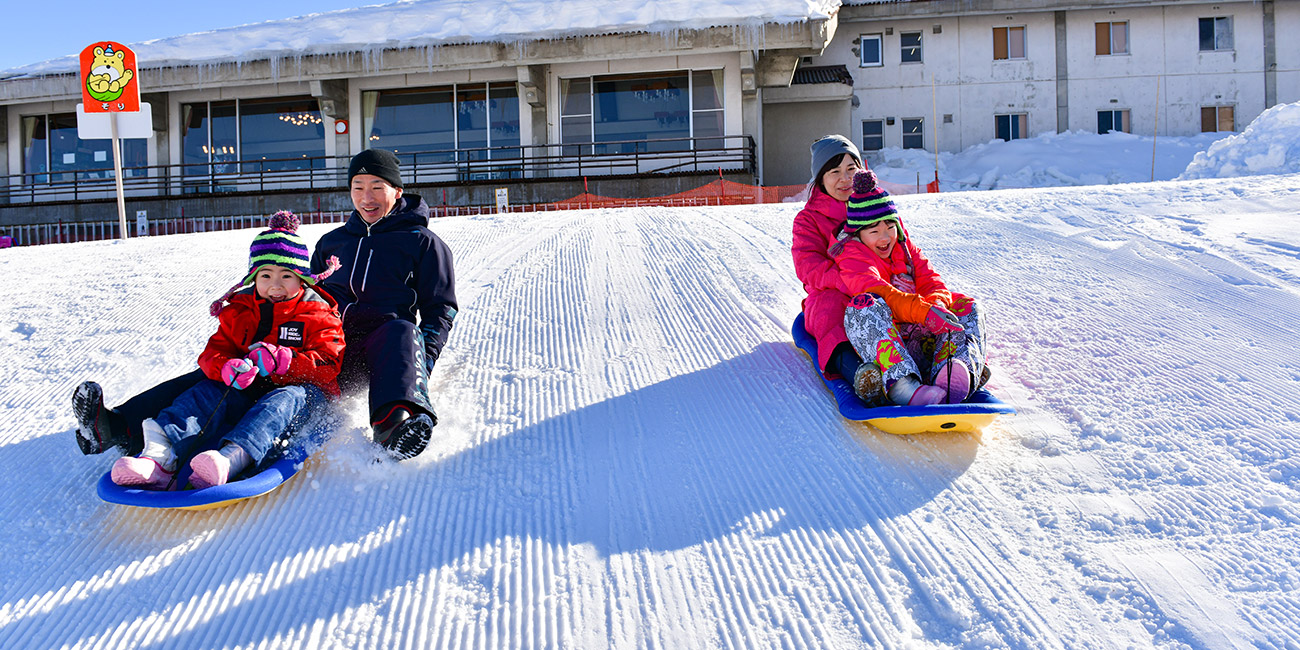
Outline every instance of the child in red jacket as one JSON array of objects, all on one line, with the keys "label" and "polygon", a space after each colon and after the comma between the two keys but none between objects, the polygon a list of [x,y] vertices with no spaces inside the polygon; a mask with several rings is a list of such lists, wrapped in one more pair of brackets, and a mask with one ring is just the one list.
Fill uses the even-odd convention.
[{"label": "child in red jacket", "polygon": [[972,298],[951,292],[908,235],[887,192],[878,186],[874,172],[860,171],[854,175],[853,190],[847,204],[847,221],[840,239],[829,251],[836,261],[841,279],[854,297],[845,311],[845,329],[852,346],[867,363],[873,362],[880,372],[878,383],[863,382],[859,396],[870,404],[919,405],[962,402],[986,379],[982,317]]},{"label": "child in red jacket", "polygon": [[190,462],[192,484],[199,489],[226,483],[245,469],[261,462],[279,438],[316,414],[328,400],[340,395],[336,380],[344,347],[342,324],[333,298],[314,285],[337,267],[337,260],[320,276],[311,276],[308,248],[296,233],[300,220],[290,212],[278,212],[268,222],[269,229],[256,236],[250,250],[250,268],[246,277],[212,305],[211,311],[221,322],[197,361],[207,378],[188,390],[154,418],[143,420],[144,449],[140,456],[120,458],[112,467],[111,478],[116,484],[157,489],[169,487],[178,466],[204,439],[220,436],[221,448],[197,454]]}]

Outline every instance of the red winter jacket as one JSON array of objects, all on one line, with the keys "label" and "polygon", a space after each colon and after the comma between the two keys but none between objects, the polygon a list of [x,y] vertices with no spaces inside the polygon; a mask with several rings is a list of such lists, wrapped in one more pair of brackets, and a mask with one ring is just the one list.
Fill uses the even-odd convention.
[{"label": "red winter jacket", "polygon": [[296,299],[276,303],[258,298],[253,287],[249,287],[231,296],[228,303],[219,313],[219,329],[209,340],[198,361],[199,366],[208,378],[221,382],[221,369],[228,360],[246,357],[252,343],[260,341],[292,348],[293,356],[289,370],[284,374],[273,374],[264,378],[279,386],[311,383],[332,397],[338,397],[340,393],[337,381],[344,349],[343,331],[335,300],[322,290],[306,287]]},{"label": "red winter jacket", "polygon": [[[940,277],[904,230],[905,240],[895,245],[888,260],[880,258],[867,246],[856,239],[847,239],[842,251],[835,258],[840,270],[840,276],[851,295],[870,293],[881,296],[890,308],[896,322],[919,323],[924,321],[931,306],[941,304],[946,308],[951,308],[952,296]],[[907,261],[910,254],[916,293],[903,292],[891,284],[894,275],[908,273]]]},{"label": "red winter jacket", "polygon": [[816,340],[818,348],[818,366],[831,378],[839,375],[827,368],[834,349],[848,339],[843,326],[845,310],[852,295],[842,280],[840,271],[828,251],[846,220],[846,204],[835,199],[814,185],[805,207],[796,216],[793,223],[792,253],[796,274],[803,284],[807,295],[802,302],[806,330]]}]

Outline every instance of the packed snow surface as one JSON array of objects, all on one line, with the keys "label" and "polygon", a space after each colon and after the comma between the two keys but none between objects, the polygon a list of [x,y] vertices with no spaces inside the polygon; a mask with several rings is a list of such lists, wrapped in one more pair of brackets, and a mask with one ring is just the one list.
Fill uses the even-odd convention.
[{"label": "packed snow surface", "polygon": [[[1300,644],[1300,283],[1300,177],[1288,175],[1088,187],[899,196],[896,201],[915,238],[951,286],[979,297],[988,315],[994,391],[1019,410],[978,434],[895,436],[844,419],[787,332],[804,296],[788,254],[796,205],[600,210],[445,218],[431,225],[454,249],[462,310],[431,384],[441,421],[430,450],[408,463],[375,462],[360,400],[341,403],[337,434],[294,479],[269,496],[208,512],[157,512],[104,504],[93,491],[116,454],[82,457],[75,446],[69,395],[82,380],[99,380],[112,403],[190,368],[215,323],[205,308],[245,267],[252,230],[0,250],[0,337],[5,353],[0,406],[0,647],[677,648],[1293,648]],[[312,242],[329,227],[303,227]]]},{"label": "packed snow surface", "polygon": [[[238,62],[270,57],[300,57],[304,55],[355,52],[374,53],[386,48],[437,46],[451,44],[493,42],[510,43],[608,33],[652,32],[669,34],[677,30],[727,26],[751,31],[760,38],[767,25],[787,25],[828,18],[840,5],[840,0],[768,0],[758,3],[742,0],[715,0],[709,3],[690,0],[518,0],[490,5],[490,10],[476,0],[405,0],[386,4],[339,10],[128,44],[136,53],[141,67]],[[28,75],[75,72],[78,64],[76,54],[12,69],[7,74]]]}]

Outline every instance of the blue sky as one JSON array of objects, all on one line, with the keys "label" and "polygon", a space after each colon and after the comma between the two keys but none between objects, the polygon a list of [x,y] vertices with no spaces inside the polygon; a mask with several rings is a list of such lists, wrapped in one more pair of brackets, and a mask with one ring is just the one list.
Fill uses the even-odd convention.
[{"label": "blue sky", "polygon": [[[392,0],[219,0],[215,2],[185,3],[156,0],[134,0],[117,4],[82,0],[49,0],[44,2],[18,0],[7,4],[0,13],[8,26],[0,52],[0,71],[78,53],[95,40],[111,40],[127,44],[190,33],[346,8],[388,3]],[[110,9],[115,6],[126,7],[115,14]]]}]

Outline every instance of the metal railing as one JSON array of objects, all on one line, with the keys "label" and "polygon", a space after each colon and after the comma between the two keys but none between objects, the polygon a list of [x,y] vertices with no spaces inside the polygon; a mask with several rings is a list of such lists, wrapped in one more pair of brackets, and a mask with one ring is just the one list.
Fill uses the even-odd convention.
[{"label": "metal railing", "polygon": [[[507,180],[520,181],[598,176],[648,176],[688,172],[695,173],[726,171],[756,172],[757,165],[753,137],[743,135],[702,138],[676,138],[573,144],[530,145],[413,152],[399,152],[406,184],[457,184]],[[174,197],[210,194],[345,189],[349,156],[303,156],[295,158],[245,160],[130,167],[123,167],[123,189],[127,198]],[[116,195],[112,169],[72,169],[7,175],[0,193],[10,204],[111,199]]]}]

